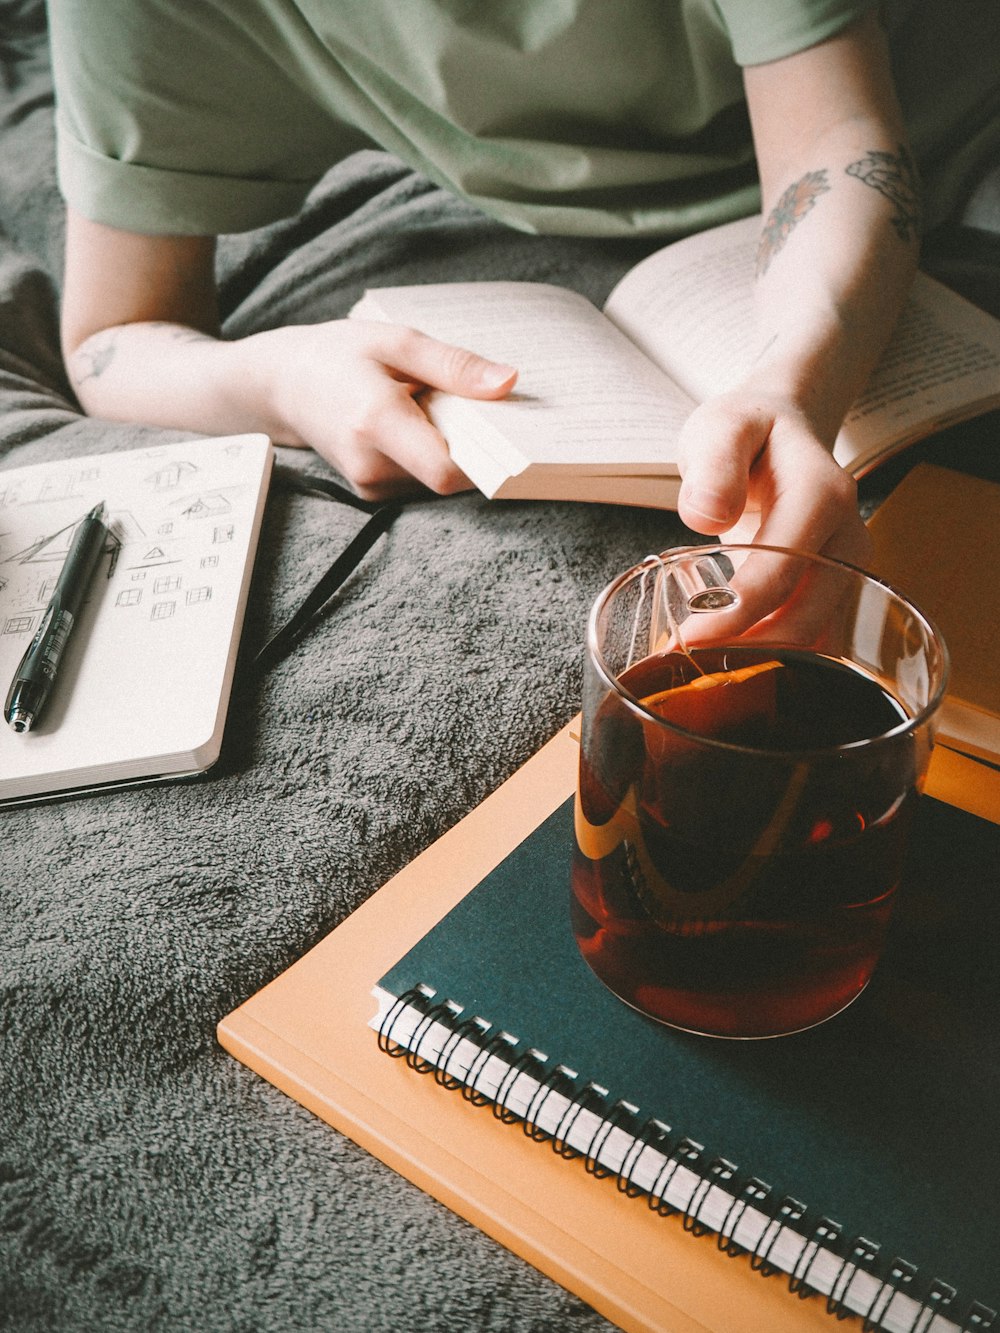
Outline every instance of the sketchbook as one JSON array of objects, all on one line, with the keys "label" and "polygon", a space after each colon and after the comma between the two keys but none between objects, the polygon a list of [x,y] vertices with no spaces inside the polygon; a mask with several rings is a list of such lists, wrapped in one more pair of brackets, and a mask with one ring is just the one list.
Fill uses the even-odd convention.
[{"label": "sketchbook", "polygon": [[993,1142],[1000,1005],[985,929],[997,847],[996,827],[928,799],[906,911],[870,990],[847,1014],[809,1033],[773,1042],[719,1042],[671,1032],[633,1012],[606,991],[577,956],[568,923],[568,851],[576,746],[568,729],[288,971],[222,1021],[218,1038],[242,1061],[628,1330],[798,1333],[835,1327],[832,1315],[861,1314],[875,1328],[941,1333],[992,1327],[998,1296],[994,1257],[1000,1182]]},{"label": "sketchbook", "polygon": [[[353,316],[404,324],[519,368],[513,393],[499,401],[475,401],[437,392],[422,396],[428,414],[444,435],[455,462],[487,497],[498,498],[589,500],[674,508],[680,488],[676,445],[683,422],[699,402],[738,383],[748,370],[754,344],[753,277],[760,218],[751,217],[672,242],[638,263],[618,282],[601,311],[578,294],[552,284],[524,282],[451,283],[369,289],[351,312]],[[838,435],[834,456],[857,478],[918,438],[1000,405],[1000,321],[921,272],[889,347]]]},{"label": "sketchbook", "polygon": [[0,805],[139,781],[195,775],[209,769],[219,756],[240,637],[273,458],[272,446],[263,435],[240,435],[57,461],[0,471],[0,679],[7,685],[42,617],[78,521],[99,500],[107,504],[109,533],[44,715],[32,731],[19,735],[0,722]]}]

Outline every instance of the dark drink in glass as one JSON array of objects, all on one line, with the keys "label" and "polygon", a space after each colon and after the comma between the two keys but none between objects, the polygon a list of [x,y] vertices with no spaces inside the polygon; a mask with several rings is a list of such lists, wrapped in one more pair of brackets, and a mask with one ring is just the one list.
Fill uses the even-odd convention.
[{"label": "dark drink in glass", "polygon": [[[881,954],[903,865],[907,833],[929,752],[928,716],[896,687],[893,674],[825,652],[831,624],[846,613],[841,597],[836,616],[821,617],[822,634],[803,616],[724,645],[678,646],[675,638],[610,676],[605,659],[588,665],[572,873],[572,925],[581,953],[598,977],[629,1004],[673,1026],[718,1036],[772,1036],[805,1029],[838,1013],[863,991]],[[808,646],[795,643],[794,623],[810,625]],[[888,637],[878,621],[879,635],[849,635],[877,644]],[[913,642],[901,643],[914,680]],[[848,599],[847,617],[856,620],[858,599]],[[848,582],[866,577],[850,569]]]}]

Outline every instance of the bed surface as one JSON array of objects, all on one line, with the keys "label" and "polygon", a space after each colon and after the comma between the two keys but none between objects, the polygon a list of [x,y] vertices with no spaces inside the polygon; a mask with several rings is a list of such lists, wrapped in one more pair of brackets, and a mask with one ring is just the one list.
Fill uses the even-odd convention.
[{"label": "bed surface", "polygon": [[[0,1329],[33,1330],[231,1329],[446,1330],[605,1329],[602,1318],[241,1067],[215,1044],[217,1020],[276,975],[519,766],[577,710],[585,611],[610,575],[648,553],[689,539],[675,514],[566,504],[494,504],[475,495],[410,502],[317,627],[279,668],[262,675],[241,659],[221,763],[206,783],[142,788],[0,813]],[[221,243],[220,276],[227,334],[339,316],[373,282],[522,277],[570,284],[599,302],[640,251],[636,247],[526,237],[502,231],[383,155],[365,153],[333,170],[290,221]],[[40,4],[2,0],[0,17],[0,468],[181,438],[180,434],[83,418],[61,373],[56,329],[62,227],[54,177],[50,93]],[[269,502],[244,641],[256,645],[288,614],[359,526],[359,515],[340,506],[277,489]],[[926,445],[864,487],[870,506],[918,455],[996,474],[996,417]],[[941,249],[956,283],[996,300],[989,189],[979,192],[977,225]],[[287,467],[324,470],[307,452],[279,450]]]}]

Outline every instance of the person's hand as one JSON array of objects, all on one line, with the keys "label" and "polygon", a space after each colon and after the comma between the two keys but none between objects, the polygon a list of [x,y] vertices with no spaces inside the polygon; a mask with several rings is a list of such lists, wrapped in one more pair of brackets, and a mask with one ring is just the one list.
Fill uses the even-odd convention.
[{"label": "person's hand", "polygon": [[365,499],[380,499],[422,486],[442,495],[470,488],[470,482],[451,460],[445,442],[420,407],[416,396],[429,387],[472,398],[495,399],[505,396],[516,379],[517,371],[402,326],[352,320],[276,329],[243,340],[242,352],[260,375],[269,432],[276,442],[311,447],[329,461]]},{"label": "person's hand", "polygon": [[855,481],[833,460],[832,441],[824,440],[804,409],[785,396],[744,388],[707,400],[692,413],[682,430],[680,465],[683,480],[678,505],[680,517],[694,531],[739,541],[795,548],[863,565],[870,554],[871,538],[859,514]]},{"label": "person's hand", "polygon": [[70,206],[67,210],[66,266],[61,309],[61,336],[67,371],[82,407],[93,416],[221,435],[251,431],[264,431],[277,443],[314,447],[366,498],[378,499],[421,485],[444,494],[470,486],[450,457],[445,442],[421,409],[415,397],[428,386],[475,398],[502,398],[514,384],[516,371],[402,327],[350,320],[284,327],[230,340],[221,337],[215,276],[216,237],[147,235],[95,223]]},{"label": "person's hand", "polygon": [[[689,418],[682,433],[680,516],[692,530],[719,536],[722,541],[790,548],[864,566],[871,552],[871,537],[859,514],[855,481],[835,462],[830,448],[804,410],[782,395],[748,392],[743,388],[704,402]],[[730,582],[740,601],[729,611],[690,618],[684,635],[689,647],[752,635],[775,615],[781,616],[788,641],[810,646],[821,637],[825,620],[837,618],[837,578],[825,579],[823,566],[804,571],[798,562],[778,556],[746,561]]]}]

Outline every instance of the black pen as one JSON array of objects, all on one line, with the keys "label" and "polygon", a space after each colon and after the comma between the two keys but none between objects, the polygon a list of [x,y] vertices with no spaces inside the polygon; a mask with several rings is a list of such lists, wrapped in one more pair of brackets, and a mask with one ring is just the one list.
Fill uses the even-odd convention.
[{"label": "black pen", "polygon": [[81,602],[97,564],[108,531],[104,522],[105,506],[102,500],[78,524],[52,596],[37,630],[16,671],[7,695],[4,717],[14,731],[20,733],[30,730],[37,720],[54,685],[62,653],[77,618]]}]

